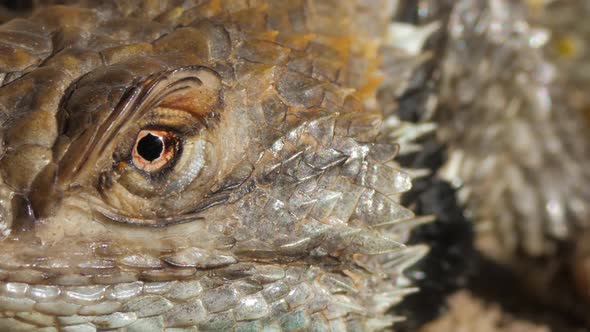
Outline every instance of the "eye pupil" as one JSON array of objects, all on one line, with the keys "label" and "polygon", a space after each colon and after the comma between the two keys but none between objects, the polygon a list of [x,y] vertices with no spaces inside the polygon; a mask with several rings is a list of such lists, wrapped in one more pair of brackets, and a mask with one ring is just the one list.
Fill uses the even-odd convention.
[{"label": "eye pupil", "polygon": [[157,159],[161,156],[164,149],[164,144],[162,138],[149,133],[141,138],[137,144],[137,153],[144,159],[150,162],[152,162]]},{"label": "eye pupil", "polygon": [[167,131],[155,130],[141,130],[138,134],[133,148],[131,154],[133,165],[138,169],[150,173],[155,173],[162,169],[173,161],[177,151],[180,147],[180,143],[174,134]]}]

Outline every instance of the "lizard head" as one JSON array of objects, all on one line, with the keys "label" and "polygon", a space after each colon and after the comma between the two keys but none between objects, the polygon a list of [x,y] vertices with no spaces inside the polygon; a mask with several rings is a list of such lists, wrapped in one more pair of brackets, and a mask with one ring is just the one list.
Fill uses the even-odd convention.
[{"label": "lizard head", "polygon": [[[278,4],[244,9],[216,1],[192,8],[171,8],[152,19],[127,18],[119,11],[54,6],[27,20],[14,20],[2,26],[3,37],[27,33],[11,53],[2,51],[4,76],[0,96],[2,145],[0,199],[0,277],[3,281],[0,308],[6,312],[34,312],[67,326],[66,317],[90,317],[75,324],[114,329],[121,321],[151,328],[198,326],[204,329],[275,326],[285,329],[305,329],[313,326],[355,326],[371,330],[389,325],[393,319],[385,312],[410,289],[402,271],[424,253],[425,248],[403,246],[415,220],[411,211],[398,204],[399,195],[410,188],[412,179],[393,162],[399,146],[383,131],[385,116],[375,101],[378,61],[373,44],[355,38],[349,25],[346,32],[297,31],[297,15],[311,15],[307,6],[287,8]],[[9,317],[11,323],[32,324],[26,320]]]}]

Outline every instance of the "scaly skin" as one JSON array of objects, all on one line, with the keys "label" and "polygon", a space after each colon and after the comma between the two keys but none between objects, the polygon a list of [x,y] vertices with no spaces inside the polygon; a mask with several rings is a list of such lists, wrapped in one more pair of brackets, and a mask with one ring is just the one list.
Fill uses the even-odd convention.
[{"label": "scaly skin", "polygon": [[[538,33],[528,25],[517,1],[400,1],[406,7],[418,6],[417,22],[426,23],[422,29],[390,24],[396,0],[319,1],[246,0],[88,1],[39,9],[30,18],[13,20],[0,26],[0,128],[2,147],[0,170],[0,330],[86,331],[115,329],[131,331],[194,330],[378,330],[391,328],[397,302],[414,289],[402,272],[426,253],[426,246],[404,246],[411,228],[425,221],[400,204],[399,197],[423,171],[404,170],[394,161],[400,145],[403,155],[421,150],[415,139],[436,129],[425,121],[438,120],[437,136],[450,146],[448,163],[441,173],[458,185],[477,225],[488,225],[503,261],[512,264],[519,273],[550,280],[545,263],[522,264],[532,257],[551,257],[588,225],[588,152],[582,119],[564,107],[563,74],[553,81]],[[141,159],[137,142],[148,131],[166,136],[166,158],[161,169]],[[588,275],[585,265],[574,270],[580,290],[588,292]],[[422,41],[440,26],[430,52],[422,52]],[[580,306],[564,304],[550,293],[550,300],[563,308]],[[587,249],[581,245],[577,254],[584,262]],[[399,117],[415,119],[415,124],[401,122]],[[421,66],[435,70],[416,71]]]},{"label": "scaly skin", "polygon": [[[377,90],[396,88],[400,95],[418,62],[415,56],[383,44],[393,9],[391,1],[257,1],[223,0],[199,1],[88,1],[78,5],[42,8],[30,18],[10,21],[0,27],[0,120],[2,139],[0,202],[0,330],[89,331],[112,328],[129,331],[233,330],[246,331],[270,330],[367,331],[389,328],[394,319],[387,310],[413,289],[401,272],[426,253],[426,247],[403,245],[411,228],[423,221],[398,203],[399,195],[411,187],[411,177],[394,162],[399,143],[410,152],[412,138],[430,130],[398,122],[394,105],[376,101]],[[133,147],[140,130],[157,130],[173,134],[176,153],[164,169],[149,173],[134,163]],[[396,56],[404,64],[384,81],[381,73],[396,66]]]},{"label": "scaly skin", "polygon": [[478,230],[477,246],[481,251],[510,268],[543,304],[577,317],[588,325],[590,275],[588,268],[588,231],[590,224],[590,191],[588,187],[590,180],[590,138],[583,114],[587,84],[587,59],[584,55],[583,37],[565,37],[579,40],[577,54],[562,54],[572,57],[568,60],[556,53],[556,44],[563,43],[562,36],[587,34],[586,21],[576,19],[588,9],[585,2],[554,1],[462,0],[456,2],[449,19],[446,48],[442,62],[440,101],[442,106],[437,119],[440,126],[437,134],[449,145],[449,158],[441,174],[458,185],[460,198],[465,202]]},{"label": "scaly skin", "polygon": [[457,3],[450,18],[448,41],[443,67],[443,82],[440,96],[448,111],[440,115],[441,125],[440,136],[451,145],[447,176],[465,187],[462,196],[471,204],[473,217],[498,233],[498,238],[505,255],[510,256],[519,251],[533,257],[552,255],[557,251],[558,243],[573,238],[578,230],[588,228],[590,213],[586,202],[590,199],[590,191],[586,185],[590,179],[590,173],[585,166],[590,160],[587,127],[581,114],[564,101],[566,94],[564,81],[568,72],[556,69],[543,50],[550,32],[528,24],[525,7],[518,2],[505,1],[465,0]]}]

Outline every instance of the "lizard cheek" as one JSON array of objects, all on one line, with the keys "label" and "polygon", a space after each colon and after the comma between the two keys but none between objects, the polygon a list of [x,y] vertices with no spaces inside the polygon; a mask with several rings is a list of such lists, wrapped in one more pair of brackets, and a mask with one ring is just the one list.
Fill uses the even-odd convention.
[{"label": "lizard cheek", "polygon": [[132,152],[132,163],[138,169],[148,173],[155,173],[163,169],[170,164],[174,158],[181,142],[172,134],[166,131],[148,130],[143,130],[138,133]]}]

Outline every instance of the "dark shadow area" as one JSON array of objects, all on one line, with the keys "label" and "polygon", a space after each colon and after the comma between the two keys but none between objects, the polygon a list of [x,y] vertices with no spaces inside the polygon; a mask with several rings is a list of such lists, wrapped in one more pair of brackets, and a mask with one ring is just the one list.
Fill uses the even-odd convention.
[{"label": "dark shadow area", "polygon": [[20,16],[28,15],[32,11],[33,5],[33,0],[0,0],[0,24],[7,21]]},{"label": "dark shadow area", "polygon": [[[420,292],[406,297],[395,309],[394,314],[407,317],[406,321],[396,324],[396,331],[403,332],[415,331],[424,324],[436,318],[444,311],[446,298],[452,293],[465,285],[468,272],[472,269],[470,265],[472,261],[473,251],[472,245],[473,237],[472,224],[463,216],[463,212],[456,199],[455,191],[450,184],[435,177],[431,176],[414,181],[413,189],[403,196],[402,202],[406,206],[411,206],[418,215],[433,215],[437,218],[434,222],[422,226],[413,231],[409,244],[426,244],[430,245],[430,251],[424,259],[407,271],[406,275],[420,288]],[[434,137],[430,137],[424,144],[424,149],[417,154],[398,158],[405,167],[438,169],[444,160],[443,154],[444,148],[435,142]]]},{"label": "dark shadow area", "polygon": [[32,9],[33,7],[33,0],[0,0],[0,6],[4,7],[6,9],[13,11],[28,11]]},{"label": "dark shadow area", "polygon": [[[399,156],[397,160],[403,167],[413,169],[428,169],[432,173],[428,176],[414,180],[412,190],[402,196],[402,205],[411,207],[418,216],[432,215],[436,218],[433,222],[419,227],[412,232],[409,244],[427,244],[431,249],[425,258],[408,270],[406,274],[421,291],[406,297],[395,309],[394,314],[407,317],[405,321],[395,325],[395,330],[399,332],[415,332],[422,325],[438,317],[445,309],[446,300],[448,296],[465,285],[467,274],[471,269],[470,265],[473,252],[473,236],[472,223],[463,216],[463,209],[457,202],[455,190],[451,184],[436,177],[436,173],[446,160],[446,147],[437,141],[436,134],[421,137],[417,143],[422,145],[422,150],[416,153]],[[434,56],[414,73],[405,93],[397,98],[398,107],[397,112],[401,120],[416,123],[423,122],[428,101],[437,89],[438,61],[440,57]],[[404,23],[420,24],[419,6],[417,1],[401,1],[396,20]],[[443,51],[445,36],[434,34],[425,47],[438,54]],[[440,1],[441,8],[449,5],[444,1]]]}]

